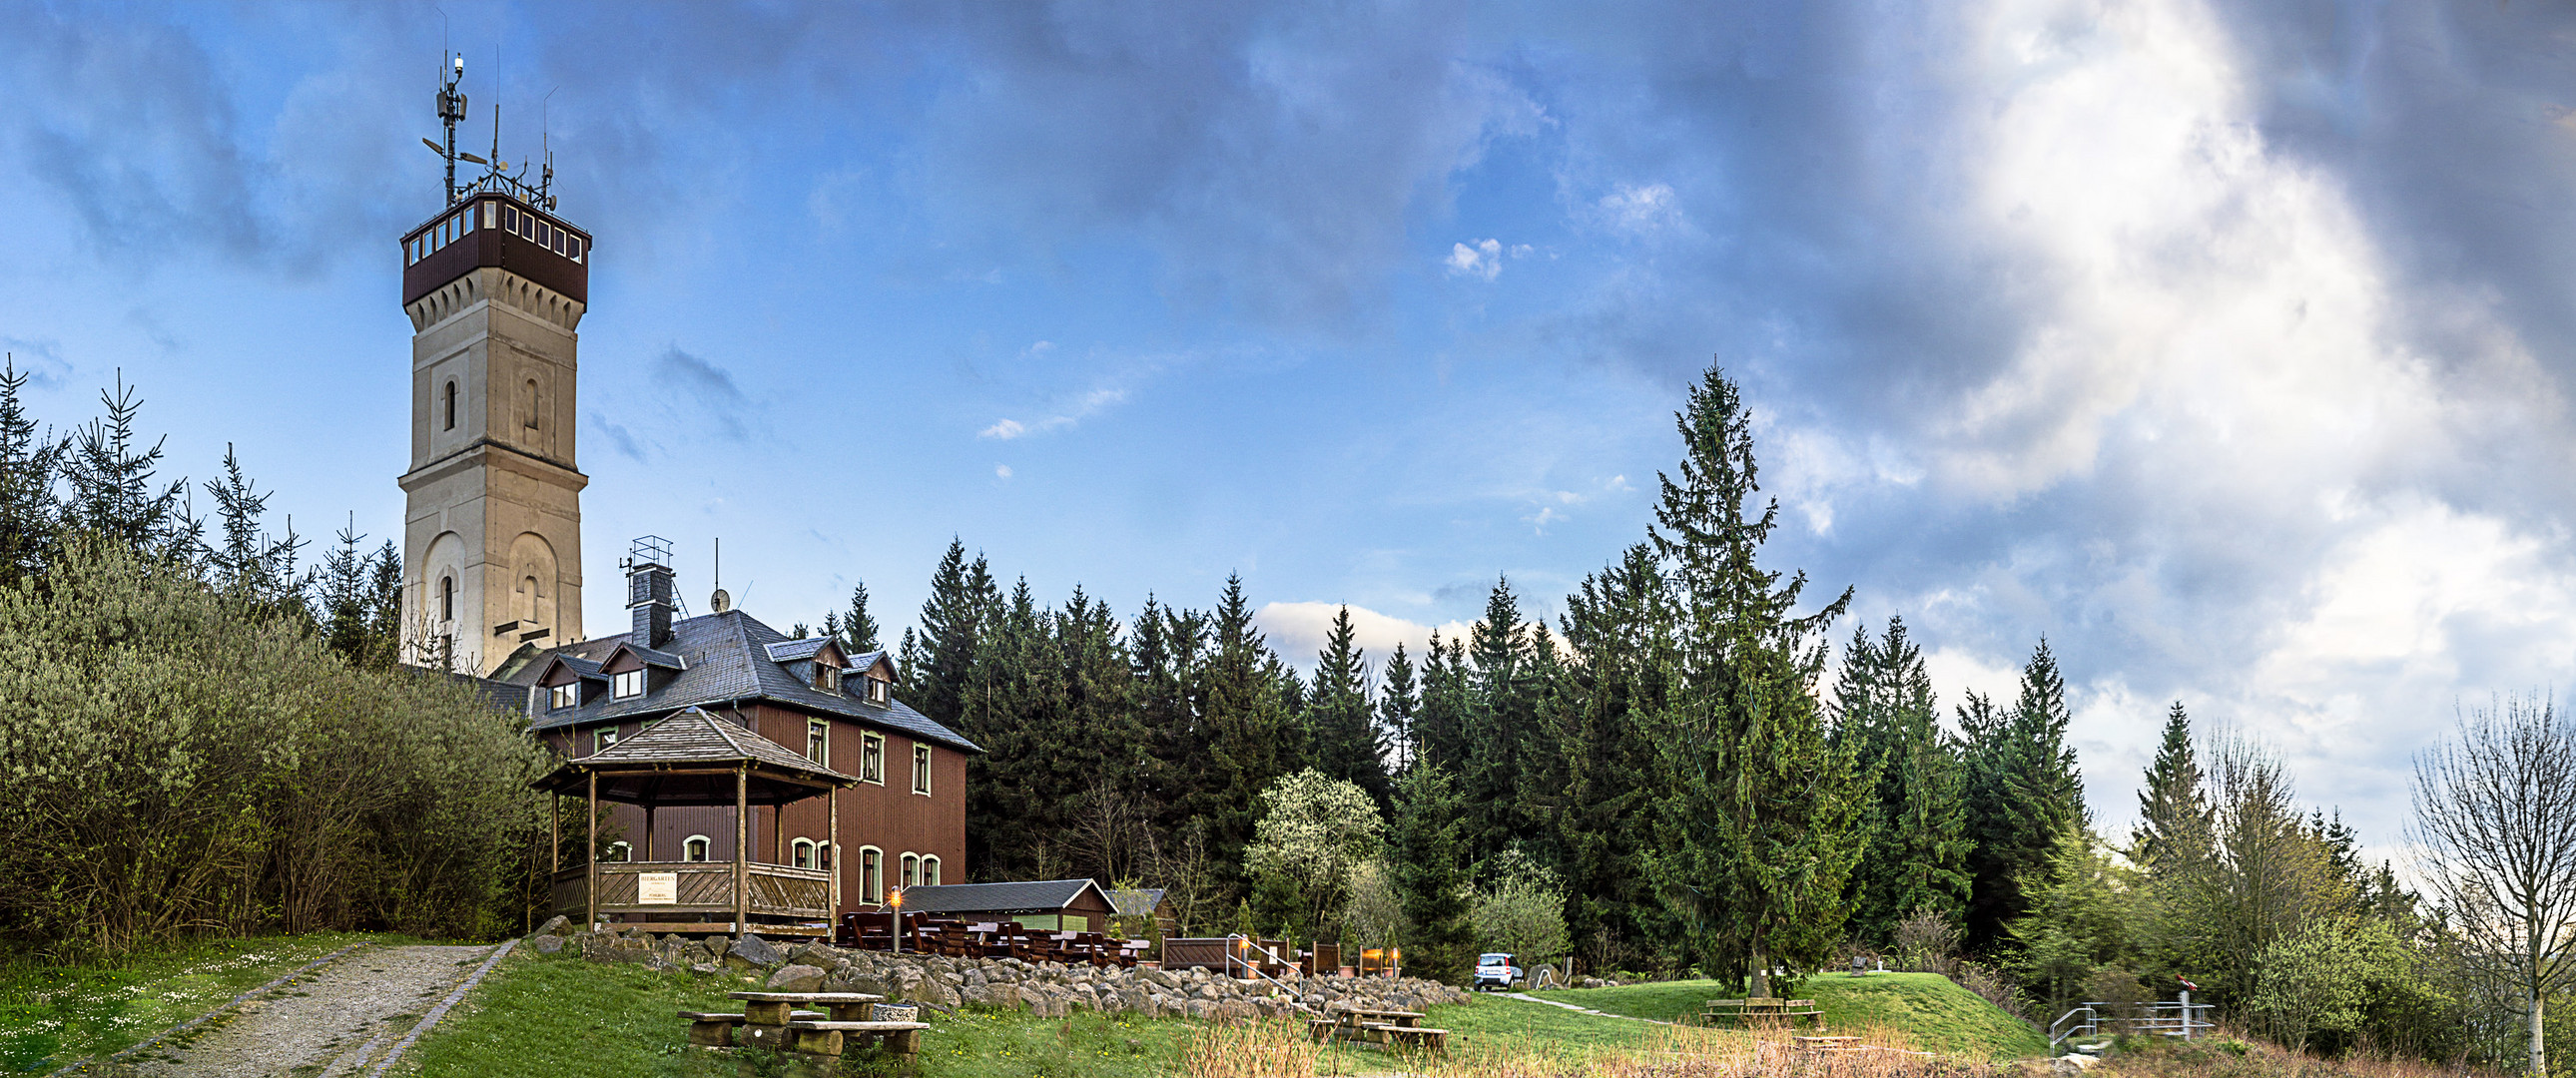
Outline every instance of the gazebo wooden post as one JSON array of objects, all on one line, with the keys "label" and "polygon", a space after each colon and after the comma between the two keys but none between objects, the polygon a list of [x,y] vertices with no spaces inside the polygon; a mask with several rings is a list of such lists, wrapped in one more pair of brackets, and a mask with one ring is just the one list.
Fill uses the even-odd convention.
[{"label": "gazebo wooden post", "polygon": [[829,888],[829,909],[826,916],[827,933],[836,923],[841,902],[841,866],[837,836],[837,785],[833,785],[827,791],[827,837],[830,879]]},{"label": "gazebo wooden post", "polygon": [[773,806],[772,823],[772,859],[770,863],[774,865],[786,864],[783,853],[783,801]]},{"label": "gazebo wooden post", "polygon": [[560,873],[561,852],[560,821],[561,795],[559,790],[549,791],[550,815],[550,873]]},{"label": "gazebo wooden post", "polygon": [[594,928],[598,925],[597,902],[597,843],[598,789],[597,774],[594,770],[587,775],[588,837],[584,854],[586,918],[585,932]]},{"label": "gazebo wooden post", "polygon": [[651,800],[647,800],[644,805],[645,823],[642,861],[650,862],[655,859],[654,839],[656,804]]},{"label": "gazebo wooden post", "polygon": [[750,837],[748,810],[747,762],[737,767],[737,839],[735,845],[734,889],[735,893],[735,934],[739,937],[748,933],[748,887],[747,854]]}]

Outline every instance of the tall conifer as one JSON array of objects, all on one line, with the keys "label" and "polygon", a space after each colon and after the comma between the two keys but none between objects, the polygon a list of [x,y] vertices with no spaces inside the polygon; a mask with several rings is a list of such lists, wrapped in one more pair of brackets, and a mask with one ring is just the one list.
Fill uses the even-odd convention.
[{"label": "tall conifer", "polygon": [[1310,695],[1304,710],[1309,764],[1326,776],[1353,783],[1369,794],[1383,812],[1390,808],[1392,791],[1384,761],[1384,747],[1370,698],[1364,651],[1355,644],[1355,629],[1347,606],[1340,607],[1319,656]]},{"label": "tall conifer", "polygon": [[2203,776],[2192,741],[2189,716],[2179,699],[2169,708],[2159,749],[2146,773],[2138,795],[2141,821],[2132,834],[2139,864],[2152,870],[2181,850],[2195,848],[2206,840],[2210,812],[2203,791]]},{"label": "tall conifer", "polygon": [[1756,560],[1778,517],[1777,500],[1751,511],[1758,487],[1751,418],[1734,383],[1713,365],[1676,419],[1686,447],[1679,478],[1664,476],[1652,539],[1669,581],[1676,616],[1673,696],[1655,720],[1661,767],[1657,849],[1647,857],[1648,868],[1703,967],[1721,977],[1749,975],[1753,992],[1766,992],[1771,967],[1815,968],[1839,940],[1844,926],[1846,878],[1860,851],[1859,790],[1850,753],[1829,744],[1814,691],[1826,658],[1819,634],[1849,606],[1849,591],[1812,613],[1794,613],[1808,579],[1801,573],[1786,582]]}]

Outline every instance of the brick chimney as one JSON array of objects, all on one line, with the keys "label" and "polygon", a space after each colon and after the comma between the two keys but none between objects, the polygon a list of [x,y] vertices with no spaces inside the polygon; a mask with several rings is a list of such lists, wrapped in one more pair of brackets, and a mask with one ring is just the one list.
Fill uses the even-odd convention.
[{"label": "brick chimney", "polygon": [[676,590],[668,541],[656,536],[646,536],[634,540],[624,564],[628,577],[629,607],[632,619],[630,642],[652,648],[662,648],[671,641]]}]

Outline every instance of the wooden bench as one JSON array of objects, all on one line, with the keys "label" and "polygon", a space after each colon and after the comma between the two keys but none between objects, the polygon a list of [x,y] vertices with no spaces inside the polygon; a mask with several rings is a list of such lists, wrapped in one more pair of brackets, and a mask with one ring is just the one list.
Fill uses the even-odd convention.
[{"label": "wooden bench", "polygon": [[1798,1036],[1793,1038],[1798,1050],[1810,1052],[1857,1052],[1865,1050],[1857,1036]]},{"label": "wooden bench", "polygon": [[1308,1020],[1310,1035],[1317,1043],[1337,1038],[1345,1041],[1408,1049],[1424,1049],[1434,1052],[1444,1052],[1447,1030],[1419,1026],[1418,1022],[1424,1015],[1420,1012],[1389,1010],[1355,1009],[1340,1012],[1331,1017]]},{"label": "wooden bench", "polygon": [[1733,1019],[1749,1024],[1756,1019],[1809,1020],[1820,1029],[1822,1025],[1822,1013],[1814,999],[1795,999],[1785,1000],[1774,997],[1753,997],[1742,999],[1707,1000],[1702,1015],[1704,1024],[1714,1025],[1723,1019]]},{"label": "wooden bench", "polygon": [[927,1023],[915,1022],[831,1021],[801,1020],[788,1023],[787,1028],[796,1034],[794,1050],[821,1056],[838,1056],[844,1053],[845,1039],[880,1042],[896,1055],[908,1059],[918,1055],[920,1032],[929,1028]]}]

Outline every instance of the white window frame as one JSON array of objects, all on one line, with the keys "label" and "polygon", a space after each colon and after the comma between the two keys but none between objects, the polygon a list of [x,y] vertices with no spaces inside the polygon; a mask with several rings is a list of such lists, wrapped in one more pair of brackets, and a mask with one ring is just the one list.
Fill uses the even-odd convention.
[{"label": "white window frame", "polygon": [[814,869],[819,867],[819,844],[811,839],[799,837],[793,840],[790,845],[790,865],[797,868]]},{"label": "white window frame", "polygon": [[890,685],[885,679],[870,676],[865,679],[867,683],[866,699],[868,703],[878,706],[890,706]]},{"label": "white window frame", "polygon": [[606,855],[602,858],[603,862],[614,863],[626,863],[632,861],[632,845],[625,841],[614,841],[608,845]]},{"label": "white window frame", "polygon": [[620,729],[615,723],[599,727],[594,730],[594,752],[604,752],[616,745],[620,737]]},{"label": "white window frame", "polygon": [[[712,842],[708,835],[699,834],[690,836],[682,842],[682,861],[702,863],[712,861]],[[698,847],[693,851],[692,846]],[[693,852],[698,856],[691,856]]]},{"label": "white window frame", "polygon": [[884,786],[886,738],[881,734],[863,730],[858,778],[865,782]]},{"label": "white window frame", "polygon": [[859,848],[861,856],[858,863],[860,867],[859,889],[861,901],[871,904],[883,904],[885,897],[885,875],[884,852],[881,848],[871,845],[864,845]]},{"label": "white window frame", "polygon": [[829,766],[830,723],[825,720],[809,719],[807,725],[807,741],[805,754],[809,761],[825,767]]},{"label": "white window frame", "polygon": [[841,669],[818,660],[812,687],[819,691],[836,694],[841,692]]},{"label": "white window frame", "polygon": [[921,856],[919,870],[923,886],[941,886],[941,860],[938,856],[925,854]]},{"label": "white window frame", "polygon": [[579,706],[579,681],[566,684],[548,687],[548,710],[555,710]]},{"label": "white window frame", "polygon": [[932,763],[931,746],[915,743],[913,751],[913,793],[929,797],[932,793]]},{"label": "white window frame", "polygon": [[899,886],[906,889],[919,885],[920,859],[917,854],[907,851],[902,854],[900,860],[901,870]]},{"label": "white window frame", "polygon": [[612,674],[612,699],[626,699],[643,696],[646,678],[645,670],[639,669]]}]

